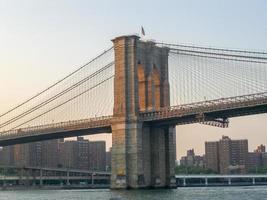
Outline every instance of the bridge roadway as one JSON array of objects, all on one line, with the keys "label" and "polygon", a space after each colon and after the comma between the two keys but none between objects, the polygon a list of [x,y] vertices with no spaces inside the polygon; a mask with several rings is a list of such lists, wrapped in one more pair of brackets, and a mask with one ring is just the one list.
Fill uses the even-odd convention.
[{"label": "bridge roadway", "polygon": [[199,102],[170,107],[161,109],[156,111],[144,112],[139,115],[142,121],[153,123],[153,125],[161,126],[166,125],[175,125],[193,123],[211,121],[218,119],[225,119],[229,118],[263,113],[267,113],[267,92],[263,93],[260,93],[227,98],[218,99],[214,100]]},{"label": "bridge roadway", "polygon": [[[267,113],[267,92],[226,98],[181,105],[164,108],[154,111],[141,112],[139,116],[139,120],[149,124],[160,126],[169,125],[176,125],[192,123],[207,123],[213,121],[216,126],[226,127],[229,118],[263,113]],[[105,133],[111,133],[111,123],[113,116],[106,116],[102,117],[87,119],[63,122],[17,129],[6,131],[0,133],[0,146],[5,146],[45,140],[87,135]]]},{"label": "bridge roadway", "polygon": [[1,165],[0,164],[0,169],[8,169],[25,170],[40,170],[50,172],[48,171],[55,172],[60,172],[77,173],[84,174],[97,175],[110,176],[111,174],[110,172],[102,171],[97,171],[83,170],[79,169],[65,168],[59,168],[43,167],[39,167],[23,166],[24,167],[19,166]]},{"label": "bridge roadway", "polygon": [[16,129],[0,133],[0,146],[5,146],[32,142],[45,140],[62,138],[78,136],[85,135],[97,134],[102,133],[111,133],[111,122],[112,116],[107,116],[103,117],[86,119],[70,121],[49,124],[18,129]]},{"label": "bridge roadway", "polygon": [[[23,167],[19,166],[12,166],[0,165],[0,169],[1,173],[0,178],[0,186],[5,186],[11,184],[12,186],[19,185],[34,185],[38,184],[40,186],[52,184],[59,183],[63,185],[63,181],[67,186],[74,184],[84,183],[83,186],[88,186],[88,182],[91,186],[96,185],[104,187],[108,187],[109,185],[110,177],[111,173],[103,171],[95,171],[75,169],[61,168],[36,167],[24,166]],[[9,171],[11,169],[14,171]]]}]

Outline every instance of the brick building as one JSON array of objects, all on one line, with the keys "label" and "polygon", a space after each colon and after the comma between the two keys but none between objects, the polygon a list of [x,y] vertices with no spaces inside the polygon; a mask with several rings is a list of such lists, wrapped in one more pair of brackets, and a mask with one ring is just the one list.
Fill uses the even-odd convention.
[{"label": "brick building", "polygon": [[205,145],[206,166],[208,169],[212,169],[213,171],[218,172],[222,174],[233,174],[237,173],[240,174],[246,173],[247,169],[248,151],[248,141],[246,140],[232,140],[227,136],[223,136],[219,141],[213,142],[206,142]]},{"label": "brick building", "polygon": [[104,141],[93,141],[89,143],[89,150],[90,154],[89,165],[90,170],[105,171],[106,169],[106,145]]}]

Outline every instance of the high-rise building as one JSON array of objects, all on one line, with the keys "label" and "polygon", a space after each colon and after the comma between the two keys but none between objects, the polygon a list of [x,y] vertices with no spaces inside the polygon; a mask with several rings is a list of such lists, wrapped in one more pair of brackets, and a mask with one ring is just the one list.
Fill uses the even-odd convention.
[{"label": "high-rise building", "polygon": [[254,152],[261,153],[265,153],[266,151],[266,147],[262,144],[258,146],[256,150],[254,150]]},{"label": "high-rise building", "polygon": [[57,167],[58,161],[58,144],[57,140],[48,140],[50,141],[36,142],[30,143],[4,147],[0,152],[0,163],[2,164],[19,166],[20,167],[28,166],[33,167]]},{"label": "high-rise building", "polygon": [[21,167],[27,166],[36,167],[48,167],[55,168],[60,167],[77,169],[92,170],[104,171],[111,168],[111,156],[110,152],[106,153],[106,146],[104,141],[100,141],[90,142],[82,137],[77,137],[77,141],[51,140],[24,144],[20,144],[12,146],[4,147],[0,149],[0,165],[15,165]]},{"label": "high-rise building", "polygon": [[196,155],[194,158],[194,166],[200,167],[203,168],[205,167],[204,156]]},{"label": "high-rise building", "polygon": [[225,136],[223,136],[221,140],[219,142],[219,165],[220,173],[223,174],[228,174],[229,172],[229,168],[231,165],[231,139],[229,137]]},{"label": "high-rise building", "polygon": [[[247,168],[249,171],[256,172],[256,171],[258,167],[267,166],[267,156],[265,159],[265,146],[261,144],[261,145],[258,146],[257,149],[254,150],[254,152],[250,152],[248,155],[248,161]],[[266,159],[266,163],[265,161]]]},{"label": "high-rise building", "polygon": [[262,166],[267,167],[267,153],[262,153]]},{"label": "high-rise building", "polygon": [[107,152],[106,153],[106,171],[110,171],[111,169],[111,154],[112,148],[109,148],[111,149]]},{"label": "high-rise building", "polygon": [[194,164],[194,158],[195,156],[194,149],[189,149],[188,151],[187,149],[187,154],[186,159],[188,167],[189,166],[193,166]]},{"label": "high-rise building", "polygon": [[204,160],[203,156],[195,155],[194,149],[191,149],[187,150],[187,155],[182,157],[181,156],[180,165],[183,166],[191,167],[193,166],[202,167],[203,169],[204,165]]},{"label": "high-rise building", "polygon": [[14,164],[14,146],[7,146],[0,149],[0,164],[2,165],[6,165],[13,166]]},{"label": "high-rise building", "polygon": [[86,140],[82,137],[77,137],[77,141],[61,141],[59,144],[59,152],[60,158],[59,160],[60,166],[67,168],[81,169],[88,170],[89,168],[89,140]]},{"label": "high-rise building", "polygon": [[250,152],[248,153],[247,168],[248,172],[253,171],[258,167],[260,167],[262,164],[262,153],[254,152]]},{"label": "high-rise building", "polygon": [[21,167],[28,166],[33,166],[31,167],[40,166],[41,164],[41,143],[39,142],[36,142],[32,143],[22,144],[14,145],[13,148],[14,149],[13,151],[14,165],[17,166]]},{"label": "high-rise building", "polygon": [[76,169],[78,168],[77,162],[78,164],[78,159],[77,154],[78,156],[77,145],[77,141],[76,141],[70,140],[72,141],[68,141],[60,142],[59,145],[59,166],[61,166],[65,168],[69,168]]},{"label": "high-rise building", "polygon": [[77,146],[78,160],[77,164],[78,164],[77,168],[80,169],[88,170],[89,168],[89,140],[86,140],[82,137],[77,137]]},{"label": "high-rise building", "polygon": [[22,144],[4,147],[0,150],[0,164],[3,165],[14,165],[23,167],[24,166],[33,166],[31,167],[41,166],[41,142],[33,142],[35,143]]},{"label": "high-rise building", "polygon": [[90,156],[89,164],[90,170],[105,171],[106,169],[106,148],[105,141],[94,141],[89,143],[89,152]]},{"label": "high-rise building", "polygon": [[242,174],[246,173],[247,169],[246,166],[247,168],[248,150],[248,140],[244,139],[245,140],[231,140],[231,153],[229,171],[226,173],[242,173]]},{"label": "high-rise building", "polygon": [[215,141],[213,142],[205,142],[205,161],[206,167],[207,169],[211,169],[214,172],[218,173],[219,171],[219,142]]},{"label": "high-rise building", "polygon": [[59,141],[57,140],[46,140],[48,141],[43,141],[41,144],[41,164],[42,167],[51,167],[55,168],[58,167],[59,161],[58,162],[59,152]]},{"label": "high-rise building", "polygon": [[224,136],[217,142],[206,142],[205,144],[206,158],[206,167],[222,174],[241,173],[245,173],[247,169],[246,168],[248,156],[248,141],[246,140],[231,140],[228,136]]},{"label": "high-rise building", "polygon": [[29,161],[29,148],[28,144],[16,144],[18,145],[14,145],[14,165],[16,166],[23,167],[28,165]]},{"label": "high-rise building", "polygon": [[36,167],[40,167],[42,164],[42,142],[36,142],[27,144],[25,145],[28,145],[28,152],[29,156],[27,165],[29,166]]},{"label": "high-rise building", "polygon": [[183,166],[187,166],[187,160],[186,156],[182,156],[180,160],[180,165]]}]

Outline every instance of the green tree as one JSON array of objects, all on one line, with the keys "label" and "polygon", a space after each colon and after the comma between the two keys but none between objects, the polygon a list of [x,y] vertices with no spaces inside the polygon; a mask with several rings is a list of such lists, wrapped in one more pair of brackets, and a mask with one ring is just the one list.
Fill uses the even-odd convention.
[{"label": "green tree", "polygon": [[253,174],[266,174],[267,172],[267,166],[257,166],[250,168],[248,171],[248,173]]},{"label": "green tree", "polygon": [[183,166],[179,165],[181,166],[176,166],[175,169],[175,173],[178,174],[215,174],[215,172],[209,169],[201,168],[203,167],[193,166]]}]

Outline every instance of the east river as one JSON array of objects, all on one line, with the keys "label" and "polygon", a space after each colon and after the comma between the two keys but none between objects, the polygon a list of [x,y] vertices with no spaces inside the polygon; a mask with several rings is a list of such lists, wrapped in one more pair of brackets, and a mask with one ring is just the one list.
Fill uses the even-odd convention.
[{"label": "east river", "polygon": [[163,200],[167,199],[184,200],[247,200],[263,200],[267,199],[267,186],[257,186],[255,187],[202,187],[180,188],[173,190],[139,190],[113,191],[106,189],[99,189],[95,190],[91,189],[85,190],[28,190],[6,191],[0,191],[0,200]]}]

